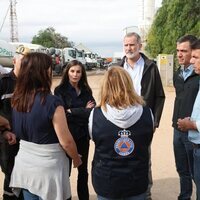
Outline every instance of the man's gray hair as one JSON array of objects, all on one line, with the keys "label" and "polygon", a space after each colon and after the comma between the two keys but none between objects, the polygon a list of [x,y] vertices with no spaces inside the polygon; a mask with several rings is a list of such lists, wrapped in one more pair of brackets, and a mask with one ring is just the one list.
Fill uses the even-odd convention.
[{"label": "man's gray hair", "polygon": [[124,37],[124,38],[128,37],[132,37],[132,36],[136,37],[138,43],[141,44],[142,42],[141,43],[141,38],[139,34],[135,32],[131,32],[127,33]]}]

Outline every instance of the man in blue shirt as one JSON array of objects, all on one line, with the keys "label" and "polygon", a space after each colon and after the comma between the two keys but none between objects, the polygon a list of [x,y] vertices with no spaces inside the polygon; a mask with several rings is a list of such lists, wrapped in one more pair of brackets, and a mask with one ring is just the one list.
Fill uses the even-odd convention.
[{"label": "man in blue shirt", "polygon": [[185,35],[177,40],[177,45],[176,49],[177,53],[177,59],[180,66],[174,74],[173,78],[173,82],[176,94],[174,103],[173,118],[173,123],[172,125],[174,129],[173,145],[176,168],[179,176],[180,184],[180,191],[179,195],[177,199],[180,200],[191,200],[192,192],[193,162],[193,150],[192,143],[188,139],[188,132],[183,133],[183,131],[178,128],[177,122],[179,118],[184,118],[191,115],[193,107],[194,102],[199,89],[199,75],[195,73],[193,68],[193,64],[190,63],[192,50],[191,47],[192,43],[198,39],[192,35]]},{"label": "man in blue shirt", "polygon": [[[188,131],[188,137],[191,142],[192,142],[193,146],[194,167],[194,178],[196,186],[197,194],[197,200],[200,200],[200,152],[200,87],[197,96],[195,100],[191,117],[187,117],[182,119],[179,119],[177,123],[178,124],[178,128],[183,131]],[[197,41],[193,43],[191,47],[192,49],[192,57],[190,61],[194,66],[194,69],[196,73],[200,75],[200,39],[197,40]]]}]

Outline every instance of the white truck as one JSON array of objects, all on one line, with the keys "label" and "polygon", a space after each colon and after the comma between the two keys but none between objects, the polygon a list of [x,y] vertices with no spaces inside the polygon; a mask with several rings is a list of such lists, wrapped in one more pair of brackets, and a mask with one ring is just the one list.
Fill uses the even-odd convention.
[{"label": "white truck", "polygon": [[75,60],[76,58],[76,50],[75,49],[70,47],[67,47],[62,50],[63,58],[63,64],[66,65],[72,60]]},{"label": "white truck", "polygon": [[48,49],[47,48],[47,52],[50,56],[51,55],[53,62],[53,70],[55,75],[61,75],[64,69],[70,61],[77,59],[77,53],[75,49],[70,47],[67,47],[63,49],[59,49],[52,47]]},{"label": "white truck", "polygon": [[97,64],[94,58],[94,55],[90,52],[85,52],[86,66],[88,70],[90,70],[94,67],[96,67],[96,63]]},{"label": "white truck", "polygon": [[79,61],[84,65],[85,69],[87,69],[86,64],[86,60],[84,52],[84,50],[80,50],[76,49],[76,59]]},{"label": "white truck", "polygon": [[0,65],[2,65],[4,67],[13,67],[13,57],[15,53],[16,47],[9,43],[3,40],[0,40]]},{"label": "white truck", "polygon": [[64,65],[67,65],[68,63],[69,62],[76,59],[77,60],[81,62],[85,67],[87,70],[86,64],[87,66],[87,58],[86,58],[83,50],[78,50],[77,48],[67,47],[68,48],[64,48],[62,52],[63,56]]}]

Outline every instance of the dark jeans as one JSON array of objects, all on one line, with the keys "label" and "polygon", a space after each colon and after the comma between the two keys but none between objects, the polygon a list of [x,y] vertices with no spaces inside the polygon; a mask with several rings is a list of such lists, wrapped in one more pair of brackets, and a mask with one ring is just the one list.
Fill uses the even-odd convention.
[{"label": "dark jeans", "polygon": [[195,147],[193,151],[194,159],[194,179],[196,187],[196,194],[197,198],[195,199],[200,200],[200,148],[196,149]]},{"label": "dark jeans", "polygon": [[114,199],[108,198],[107,198],[97,195],[97,200],[145,200],[146,196],[146,194],[144,193],[136,196],[129,197],[123,198]]},{"label": "dark jeans", "polygon": [[[89,200],[89,196],[88,181],[88,160],[89,144],[89,140],[86,136],[79,139],[80,140],[75,141],[77,146],[78,152],[82,157],[81,156],[82,161],[82,165],[78,168],[78,172],[77,187],[77,192],[79,200]],[[70,165],[72,165],[71,158],[70,160]],[[70,168],[71,170],[71,167]],[[70,172],[71,174],[71,171]]]},{"label": "dark jeans", "polygon": [[188,139],[188,133],[182,132],[176,129],[174,129],[174,138],[173,142],[175,159],[176,167],[177,171],[179,175],[180,181],[180,193],[178,199],[179,200],[189,200],[191,199],[192,191],[192,187],[193,167],[193,149],[192,144]]},{"label": "dark jeans", "polygon": [[149,150],[149,161],[148,168],[149,166],[148,173],[148,182],[149,180],[148,187],[146,192],[146,196],[145,200],[147,200],[151,199],[151,189],[153,185],[152,171],[151,166],[152,166],[151,157],[151,145],[150,143]]}]

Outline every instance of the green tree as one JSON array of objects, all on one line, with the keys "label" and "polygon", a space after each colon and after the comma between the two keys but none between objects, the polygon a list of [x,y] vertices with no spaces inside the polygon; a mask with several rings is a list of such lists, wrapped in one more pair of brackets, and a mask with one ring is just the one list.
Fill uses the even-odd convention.
[{"label": "green tree", "polygon": [[38,33],[38,34],[33,37],[32,42],[34,44],[39,44],[44,46],[48,48],[53,47],[58,48],[71,47],[73,46],[73,42],[70,41],[69,42],[67,37],[63,36],[60,34],[55,32],[55,29],[52,27],[48,27],[48,28],[44,30],[40,30]]},{"label": "green tree", "polygon": [[176,49],[176,42],[178,38],[184,35],[188,34],[192,34],[198,37],[200,36],[200,0],[163,0],[162,5],[158,10],[152,25],[147,36],[147,44],[145,49],[151,57],[155,58],[158,54],[163,53],[171,54],[175,53]]}]

